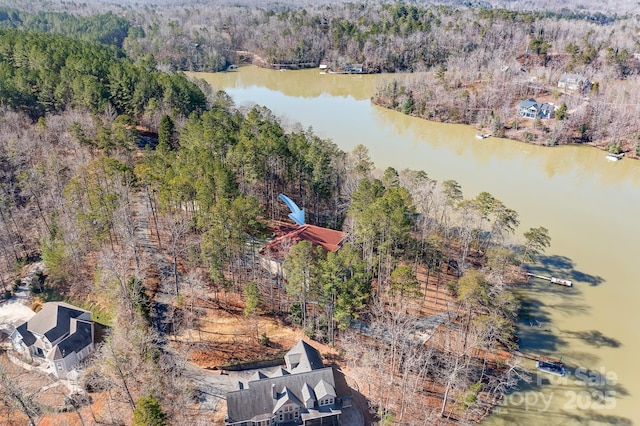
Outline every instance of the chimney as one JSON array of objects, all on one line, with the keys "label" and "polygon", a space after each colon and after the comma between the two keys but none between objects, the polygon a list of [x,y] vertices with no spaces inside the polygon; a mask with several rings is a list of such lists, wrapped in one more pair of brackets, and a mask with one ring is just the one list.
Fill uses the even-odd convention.
[{"label": "chimney", "polygon": [[272,398],[277,400],[278,399],[277,396],[276,385],[274,384],[273,383],[271,387],[272,393]]}]

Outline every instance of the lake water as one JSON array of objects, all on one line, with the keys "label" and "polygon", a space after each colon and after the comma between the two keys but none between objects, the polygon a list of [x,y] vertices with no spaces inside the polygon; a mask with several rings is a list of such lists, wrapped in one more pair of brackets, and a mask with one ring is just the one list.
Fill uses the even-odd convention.
[{"label": "lake water", "polygon": [[[300,123],[303,128],[311,127],[318,136],[333,140],[342,150],[349,151],[358,144],[366,145],[377,168],[425,170],[432,179],[459,181],[466,199],[486,190],[521,215],[520,235],[531,227],[543,226],[549,229],[553,244],[533,271],[572,280],[574,288],[559,287],[544,281],[533,281],[526,293],[531,302],[530,318],[519,327],[520,345],[523,352],[562,358],[569,371],[565,377],[534,374],[534,382],[525,389],[510,395],[484,425],[525,425],[640,424],[640,363],[636,358],[640,344],[640,308],[637,304],[640,296],[640,162],[627,159],[616,162],[606,161],[604,152],[585,146],[540,147],[498,138],[478,140],[472,127],[428,122],[374,106],[369,102],[378,81],[390,77],[383,75],[331,75],[312,70],[282,72],[256,68],[251,66],[235,72],[193,75],[228,93],[238,106],[256,103],[267,107],[287,123]],[[530,361],[526,366],[536,369]]]}]

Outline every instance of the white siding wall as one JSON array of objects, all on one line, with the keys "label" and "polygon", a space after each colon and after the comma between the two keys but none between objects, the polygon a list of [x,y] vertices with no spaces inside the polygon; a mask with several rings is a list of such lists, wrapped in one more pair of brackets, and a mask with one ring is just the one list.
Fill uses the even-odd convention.
[{"label": "white siding wall", "polygon": [[66,374],[76,365],[79,360],[77,354],[73,352],[61,360],[57,360],[50,363],[54,373],[57,377],[62,378],[66,377]]}]

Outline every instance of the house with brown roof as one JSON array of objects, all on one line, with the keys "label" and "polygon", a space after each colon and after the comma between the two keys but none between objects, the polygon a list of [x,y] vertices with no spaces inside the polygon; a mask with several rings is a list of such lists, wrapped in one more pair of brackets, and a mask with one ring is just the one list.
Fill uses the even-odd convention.
[{"label": "house with brown roof", "polygon": [[331,252],[339,250],[343,243],[347,235],[345,232],[308,224],[300,226],[285,225],[281,224],[276,231],[276,236],[265,246],[259,251],[261,264],[275,276],[283,276],[282,265],[291,248],[299,242],[304,241],[308,241],[317,247],[321,247],[327,251]]},{"label": "house with brown roof", "polygon": [[239,390],[227,393],[227,415],[225,419],[225,426],[305,425],[310,426],[339,426],[343,408],[351,407],[351,397],[349,389],[336,380],[335,372],[332,367],[325,367],[318,351],[302,339],[284,356],[287,369],[281,368],[269,376],[259,370],[247,383],[239,383]]},{"label": "house with brown roof", "polygon": [[41,310],[29,320],[17,326],[10,336],[15,349],[30,360],[40,360],[48,363],[54,375],[60,378],[64,377],[82,360],[94,351],[94,326],[90,312],[63,302],[50,302],[45,304]]}]

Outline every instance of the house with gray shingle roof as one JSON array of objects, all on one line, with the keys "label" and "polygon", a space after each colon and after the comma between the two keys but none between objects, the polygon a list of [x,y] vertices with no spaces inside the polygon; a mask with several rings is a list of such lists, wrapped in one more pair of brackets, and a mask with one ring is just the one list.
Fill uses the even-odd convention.
[{"label": "house with gray shingle roof", "polygon": [[91,313],[63,302],[49,302],[44,305],[41,310],[28,321],[17,326],[11,335],[11,339],[15,349],[28,359],[35,360],[39,359],[48,362],[54,375],[61,378],[66,376],[68,372],[72,370],[75,365],[94,351],[94,324],[91,320]]},{"label": "house with gray shingle roof", "polygon": [[351,397],[341,386],[337,386],[335,373],[332,367],[325,367],[317,350],[307,343],[301,340],[285,355],[286,370],[281,368],[269,377],[261,372],[252,376],[246,384],[242,383],[239,390],[227,394],[227,414],[224,425],[231,426],[302,425],[311,426],[339,426],[343,407],[350,406]]},{"label": "house with gray shingle roof", "polygon": [[558,82],[558,87],[564,89],[569,92],[576,92],[574,91],[585,92],[591,88],[592,84],[587,78],[580,74],[576,73],[564,73],[560,78]]},{"label": "house with gray shingle roof", "polygon": [[534,119],[538,118],[543,119],[549,119],[555,117],[555,106],[550,103],[545,103],[537,102],[534,98],[530,98],[519,102],[517,106],[517,114],[522,117]]}]

